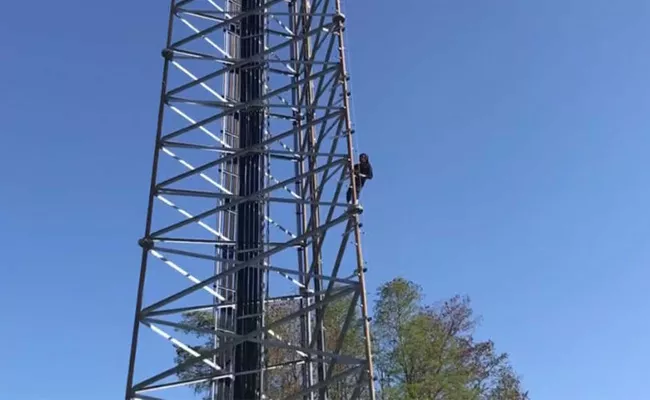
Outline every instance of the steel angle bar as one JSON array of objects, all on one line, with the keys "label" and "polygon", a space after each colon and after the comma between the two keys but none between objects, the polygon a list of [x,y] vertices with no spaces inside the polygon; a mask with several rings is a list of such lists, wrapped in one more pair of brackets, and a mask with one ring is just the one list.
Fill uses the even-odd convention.
[{"label": "steel angle bar", "polygon": [[[162,261],[170,267],[179,273],[184,276],[189,280],[196,284],[200,282],[200,280],[192,275],[188,272],[183,269],[175,263],[156,251],[157,250],[150,250],[151,254]],[[211,288],[206,286],[203,289],[214,296],[218,298],[222,301],[226,299],[217,293]]]},{"label": "steel angle bar", "polygon": [[[339,124],[333,124],[326,129],[322,129],[320,133],[319,132],[319,137],[318,141],[320,146],[327,136],[331,136],[330,139],[334,142],[341,138],[344,135],[340,135],[343,129],[343,120],[339,120]],[[330,135],[334,129],[336,127],[336,131],[334,135]]]},{"label": "steel angle bar", "polygon": [[233,246],[237,243],[234,241],[228,241],[216,239],[197,239],[189,238],[167,237],[157,237],[152,239],[153,242],[167,243],[188,244],[198,244],[213,245],[217,245],[221,247],[226,246]]},{"label": "steel angle bar", "polygon": [[[217,92],[208,85],[202,82],[200,86],[213,95],[219,99],[227,105],[233,105],[227,102],[226,98]],[[181,64],[176,61],[172,61],[172,64],[191,79],[195,81],[199,79],[191,72]],[[175,99],[173,96],[168,94],[166,98],[167,104],[168,104]]]},{"label": "steel angle bar", "polygon": [[[203,197],[230,198],[229,199],[235,198],[230,191],[205,174],[200,172],[199,176],[209,183],[226,193],[202,192],[197,192],[192,194],[187,191],[174,193],[174,189],[159,189],[159,194],[174,194],[190,196]],[[192,165],[179,157],[167,149],[163,147],[162,150],[176,160],[182,165],[191,170],[196,169]],[[192,217],[190,213],[181,209],[162,197],[158,197],[168,205],[178,210],[182,214],[189,218]],[[272,220],[266,215],[265,219],[283,231],[290,234],[287,229]],[[204,223],[199,223],[202,227],[206,228],[209,232],[213,233],[213,229],[209,228],[208,229]],[[217,236],[224,237],[220,232]]]},{"label": "steel angle bar", "polygon": [[[338,61],[319,60],[315,60],[311,61],[307,60],[303,60],[299,62],[299,63],[303,65],[338,65]],[[289,59],[277,59],[275,60],[267,60],[267,63],[271,64],[274,63],[288,63],[293,61]],[[296,72],[286,70],[288,71],[286,72],[291,72],[292,76],[296,74]]]},{"label": "steel angle bar", "polygon": [[295,33],[288,27],[278,18],[277,17],[275,12],[270,13],[268,14],[272,19],[272,20],[278,24],[281,27],[288,33],[292,35]]},{"label": "steel angle bar", "polygon": [[229,65],[236,63],[236,59],[222,57],[211,54],[203,53],[198,51],[194,51],[185,49],[171,49],[168,53],[172,60],[198,60],[213,61]]},{"label": "steel angle bar", "polygon": [[161,188],[169,185],[173,183],[187,178],[194,175],[199,174],[204,171],[222,164],[233,161],[246,155],[250,152],[246,148],[246,150],[241,151],[223,156],[214,161],[204,164],[198,167],[194,167],[188,171],[175,176],[157,184],[157,188]]},{"label": "steel angle bar", "polygon": [[[248,59],[244,59],[232,57],[222,57],[193,50],[183,49],[170,49],[169,52],[172,60],[195,60],[214,61],[226,65],[234,65],[240,63],[245,64]],[[334,60],[315,60],[311,61],[307,60],[302,60],[299,64],[305,64],[327,66],[338,65],[338,61]],[[284,70],[272,67],[268,67],[268,71],[279,74],[292,76],[296,74],[295,71],[287,69],[286,65]],[[268,58],[263,61],[268,65],[277,64],[288,64],[291,60],[282,58],[272,59]]]},{"label": "steel angle bar", "polygon": [[[213,380],[220,380],[231,376],[222,372],[212,374],[202,377],[191,379],[183,380],[165,384],[152,385],[144,389],[139,390],[138,393],[144,393],[172,388],[192,385]],[[270,365],[264,369],[268,370],[277,369],[284,367],[302,363],[305,361],[301,360],[294,360],[279,364]],[[251,373],[257,373],[261,370],[254,370],[252,371],[248,371],[241,373],[234,373],[233,376],[239,376]]]},{"label": "steel angle bar", "polygon": [[[246,338],[245,341],[265,344],[277,348],[281,348],[294,351],[304,358],[310,358],[315,355],[325,359],[337,359],[341,364],[350,365],[356,365],[363,364],[363,360],[351,356],[343,355],[325,351],[321,351],[308,347],[295,345],[290,342],[284,341],[280,339],[263,339],[256,336]],[[148,318],[142,323],[149,324],[153,324],[169,326],[183,331],[194,332],[221,337],[226,337],[238,340],[243,337],[237,334],[225,332],[217,331],[213,329],[209,329],[199,328],[195,326],[158,319]],[[228,351],[228,347],[221,350]]]},{"label": "steel angle bar", "polygon": [[266,369],[268,370],[272,370],[279,369],[290,366],[299,365],[304,363],[305,361],[301,359],[297,359],[299,360],[293,360],[280,363],[276,364],[271,364],[267,365]]},{"label": "steel angle bar", "polygon": [[168,104],[173,104],[196,105],[219,109],[225,109],[230,110],[239,105],[244,104],[250,104],[248,103],[242,103],[225,101],[201,100],[180,97],[174,96],[168,96],[166,100]]},{"label": "steel angle bar", "polygon": [[[254,15],[256,14],[249,11],[248,11],[238,13],[237,16],[229,17],[223,22],[217,24],[185,38],[173,43],[167,47],[177,48],[196,39],[201,38],[214,31],[221,29],[225,27],[229,24],[238,22],[244,18],[248,16]],[[271,7],[276,4],[286,0],[268,0],[260,9]]]},{"label": "steel angle bar", "polygon": [[[168,95],[172,95],[195,86],[199,84],[210,80],[232,70],[243,67],[247,64],[254,62],[267,62],[265,57],[292,44],[294,42],[299,41],[307,37],[310,37],[318,32],[319,28],[317,28],[304,35],[298,36],[279,44],[271,48],[266,49],[262,52],[231,65],[206,75],[192,82],[189,82],[166,93]],[[276,95],[274,92],[272,96]]]},{"label": "steel angle bar", "polygon": [[[324,124],[320,124],[320,130],[318,134],[317,147],[315,148],[319,148],[322,141],[319,139],[323,136],[323,132],[325,132],[327,127],[327,123],[332,122],[327,120]],[[333,88],[334,89],[330,91],[330,94],[327,102],[328,106],[331,106],[334,102],[336,95],[336,90]],[[307,141],[305,141],[299,150],[304,151],[306,146],[307,146]],[[335,74],[340,77],[340,75],[339,71]],[[342,117],[339,121],[343,121]],[[345,114],[344,110],[343,109],[343,114]],[[302,103],[302,100],[300,100],[300,103]]]},{"label": "steel angle bar", "polygon": [[229,308],[233,308],[236,304],[232,302],[224,302],[215,304],[215,303],[192,306],[175,308],[171,309],[166,309],[154,311],[148,313],[149,318],[158,316],[169,315],[198,312],[209,311],[214,309]]},{"label": "steel angle bar", "polygon": [[[227,52],[215,43],[207,36],[202,36],[203,40],[209,44],[224,56],[229,58],[230,56]],[[201,31],[197,28],[185,18],[180,15],[176,17],[184,24],[196,33]],[[164,51],[168,53],[174,49],[168,47],[168,48]],[[207,0],[210,1],[212,0]]]},{"label": "steel angle bar", "polygon": [[[169,110],[170,109],[180,116],[186,120],[191,124],[195,124],[198,122],[187,115],[187,114],[182,111],[177,107],[173,106],[169,106]],[[205,133],[207,135],[214,139],[216,141],[225,145],[225,143],[204,126],[199,126],[198,129]],[[160,143],[164,144],[164,138],[165,140],[164,136],[162,142]]]},{"label": "steel angle bar", "polygon": [[339,381],[344,379],[350,375],[362,369],[362,367],[354,367],[335,376],[329,379],[330,380],[321,381],[293,395],[284,398],[283,400],[297,400],[315,391],[320,389],[325,388]]},{"label": "steel angle bar", "polygon": [[[247,12],[254,14],[267,14],[271,13],[276,16],[318,16],[333,17],[337,15],[333,12],[311,13],[295,13],[275,10],[269,11],[260,8],[253,10]],[[227,11],[220,8],[215,11],[211,9],[209,10],[201,9],[191,10],[194,12],[209,15],[220,15],[227,14],[231,16],[236,16],[239,12],[231,10]],[[197,0],[190,0],[195,1]]]},{"label": "steel angle bar", "polygon": [[142,320],[141,323],[147,326],[154,332],[167,340],[175,346],[181,349],[192,356],[200,359],[205,364],[216,370],[221,371],[222,369],[219,365],[206,358],[201,358],[200,354],[189,346],[185,344],[179,340],[175,338],[152,323],[146,320]]},{"label": "steel angle bar", "polygon": [[[237,150],[231,148],[216,146],[193,144],[174,142],[167,142],[164,146],[174,148],[185,148],[190,149],[224,153],[229,154],[234,154]],[[330,156],[330,153],[317,153],[297,151],[278,150],[270,149],[266,150],[264,149],[256,148],[251,151],[251,153],[263,153],[271,156],[278,155],[294,155],[294,158],[311,156],[322,157],[326,157]],[[341,158],[347,157],[347,155],[342,153],[337,153],[333,156]]]},{"label": "steel angle bar", "polygon": [[[225,162],[231,161],[249,154],[253,152],[264,152],[264,147],[272,144],[297,132],[296,127],[275,136],[272,136],[256,145],[250,146],[234,152],[215,161],[196,167],[190,166],[188,167],[192,173],[198,173],[210,168],[214,167]],[[341,117],[341,113],[337,112],[328,114],[319,119],[314,121],[310,126],[315,126],[336,117]],[[189,175],[189,171],[163,182],[159,183],[158,186],[163,186],[176,180],[183,179]],[[165,140],[164,144],[166,147],[167,143]],[[213,135],[209,130],[209,135]],[[228,149],[233,149],[230,147],[225,147]],[[177,146],[181,146],[180,142]]]},{"label": "steel angle bar", "polygon": [[153,250],[163,253],[173,254],[178,255],[184,256],[196,259],[200,259],[212,261],[221,262],[225,264],[233,264],[237,262],[235,260],[218,257],[214,255],[211,255],[193,252],[187,250],[166,248],[164,247],[154,246]]},{"label": "steel angle bar", "polygon": [[[368,309],[363,256],[360,239],[361,235],[358,222],[359,216],[357,215],[353,217],[355,220],[354,232],[358,274],[361,287],[361,300],[362,314],[364,318],[363,328],[365,339],[365,351],[368,364],[367,372],[368,374],[368,388],[370,400],[375,400],[376,396],[374,386],[374,370],[372,356],[372,349],[370,327],[369,321],[367,317]],[[341,63],[341,70],[343,74],[342,80],[343,92],[343,103],[346,111],[345,116],[348,153],[352,156],[354,154],[352,138],[352,128],[350,116],[349,92],[347,84],[347,69],[345,57],[345,46],[343,34],[343,19],[337,19],[337,34],[339,42],[338,50]],[[352,188],[352,200],[355,205],[358,201],[356,183],[350,173],[350,184]],[[340,0],[335,0],[335,6],[337,13],[342,14]],[[350,158],[348,166],[349,171],[353,171],[353,160]]]},{"label": "steel angle bar", "polygon": [[277,272],[284,272],[288,274],[297,275],[305,277],[313,278],[315,277],[320,279],[331,280],[337,283],[342,283],[352,285],[358,285],[358,282],[351,280],[343,278],[339,278],[335,276],[326,275],[322,274],[318,274],[307,272],[303,272],[296,270],[278,267],[272,266],[264,266],[260,269],[266,269]]},{"label": "steel angle bar", "polygon": [[[235,264],[229,270],[216,275],[203,281],[199,284],[194,285],[171,296],[165,298],[157,302],[142,310],[144,316],[149,311],[154,310],[192,293],[206,285],[210,284],[219,280],[224,276],[234,273],[247,267],[254,266],[255,263],[260,263],[265,259],[293,245],[301,242],[305,239],[321,232],[350,218],[347,213],[330,222],[321,226],[285,243],[284,246],[279,246],[264,253],[245,262]],[[226,260],[225,263],[233,263],[233,260]],[[158,247],[156,250],[162,251]]]},{"label": "steel angle bar", "polygon": [[[211,306],[200,306],[199,309],[211,309],[234,308],[237,303],[229,303],[225,304],[221,303],[216,303]],[[222,302],[226,299],[217,293],[211,288],[205,285],[204,289]],[[168,312],[171,310],[163,310],[167,312],[159,313],[153,312],[148,314],[149,316],[158,315],[166,315],[178,313],[178,309],[172,312]],[[220,332],[217,336],[226,337],[232,337],[237,335],[227,333],[227,331],[216,329]],[[183,324],[178,324],[170,326],[185,330],[192,330]],[[163,320],[158,320],[150,318],[147,321],[154,323],[166,324]],[[269,331],[269,334],[279,340],[284,340],[274,332]],[[197,311],[192,307],[183,308],[184,312],[191,311]],[[199,283],[198,279],[195,278],[190,280],[195,283]],[[306,355],[301,353],[301,357]],[[190,275],[186,275],[189,279]]]},{"label": "steel angle bar", "polygon": [[[162,140],[166,141],[172,138],[177,137],[193,130],[198,129],[212,122],[217,121],[225,117],[247,108],[246,104],[240,106],[231,108],[230,110],[216,114],[212,116],[197,122],[195,122],[190,125],[163,136]],[[171,109],[175,110],[177,108],[170,106]]]},{"label": "steel angle bar", "polygon": [[293,34],[289,33],[290,32],[285,32],[273,29],[267,29],[266,28],[265,33],[271,35],[275,37],[279,37],[287,39],[289,39],[293,38]]},{"label": "steel angle bar", "polygon": [[[274,191],[296,180],[318,173],[327,168],[332,164],[339,164],[345,162],[345,160],[338,160],[307,172],[300,176],[296,176],[268,187],[253,194],[248,196],[242,196],[227,204],[219,206],[195,216],[162,229],[150,234],[151,237],[156,237],[179,228],[200,220],[221,211],[228,210],[241,203],[253,200],[260,199],[265,195]],[[193,171],[189,171],[189,174],[180,179],[190,176],[197,172],[200,167]]]},{"label": "steel angle bar", "polygon": [[139,394],[141,395],[136,395],[135,397],[131,397],[131,395],[128,396],[129,399],[138,400],[166,400],[161,398],[145,395]]},{"label": "steel angle bar", "polygon": [[[357,385],[350,399],[351,400],[356,400],[360,398],[361,392],[361,388],[363,384],[367,379],[367,374],[368,376],[367,370],[361,370],[361,371],[358,378],[357,379]],[[374,390],[371,390],[371,396],[374,396]]]},{"label": "steel angle bar", "polygon": [[[248,146],[245,150],[240,150],[234,149],[231,146],[215,147],[199,145],[188,143],[163,141],[163,145],[169,147],[180,147],[202,149],[227,152],[235,151],[234,155],[238,151],[243,154],[245,151],[246,153],[255,151],[256,152],[264,151],[264,147],[272,144],[290,136],[295,134],[298,128],[293,128],[276,135],[269,135],[269,137],[257,145]],[[335,118],[342,118],[343,114],[341,109],[336,112],[329,113],[302,126],[302,130],[312,126],[316,126],[329,120]],[[209,131],[208,129],[209,135],[214,135]]]},{"label": "steel angle bar", "polygon": [[195,0],[179,0],[181,1],[177,1],[175,5],[172,8],[174,12],[174,13],[180,8],[191,3],[197,1]]},{"label": "steel angle bar", "polygon": [[[187,15],[206,20],[213,21],[218,23],[222,23],[230,20],[226,18],[207,14],[187,9],[177,9],[177,15]],[[250,13],[247,15],[251,15],[254,13]]]},{"label": "steel angle bar", "polygon": [[225,330],[215,329],[206,329],[197,327],[197,326],[180,323],[157,318],[146,317],[142,321],[143,324],[151,324],[162,325],[174,328],[181,331],[188,332],[192,332],[203,333],[213,335],[220,337],[229,338],[236,338],[240,337],[236,333]]},{"label": "steel angle bar", "polygon": [[[256,100],[255,102],[239,103],[225,101],[201,100],[181,97],[171,96],[167,98],[167,104],[181,104],[207,107],[211,108],[232,110],[242,104],[246,104],[250,107],[263,107],[270,110],[277,109],[290,109],[294,110],[299,109],[307,111],[341,109],[341,107],[334,105],[330,106],[310,104],[296,106],[288,104],[272,103],[265,102],[261,100]],[[324,75],[328,74],[333,71],[324,71]],[[311,75],[314,79],[320,77],[316,75]],[[282,88],[283,92],[289,89]]]},{"label": "steel angle bar", "polygon": [[[227,347],[233,347],[245,341],[254,339],[263,332],[267,332],[275,327],[280,326],[289,321],[297,319],[298,316],[321,307],[321,304],[314,303],[290,314],[261,327],[245,335],[241,335],[233,342],[228,342]],[[344,287],[339,290],[326,301],[330,302],[335,301],[339,298],[359,290],[352,287]],[[361,361],[353,357],[344,357],[351,363],[357,363]],[[309,349],[310,352],[315,350]]]},{"label": "steel angle bar", "polygon": [[339,68],[338,66],[334,66],[329,68],[323,69],[315,74],[311,74],[304,78],[300,80],[290,84],[284,86],[274,90],[266,94],[258,99],[255,99],[255,103],[261,103],[265,100],[282,93],[286,92],[291,89],[298,86],[308,83],[323,76],[327,76],[328,74],[338,72]]},{"label": "steel angle bar", "polygon": [[[326,91],[327,88],[331,86],[330,90],[335,91],[337,83],[340,79],[340,71],[338,71],[337,75],[330,80],[326,82],[324,77],[319,80],[318,85],[316,89],[315,101],[319,101]],[[330,64],[331,63],[338,65],[340,64],[336,61],[332,61],[332,55],[334,48],[334,43],[333,36],[330,41],[330,44],[327,48],[326,53],[324,58],[326,63]],[[311,62],[303,64],[305,68],[310,68],[315,64]]]},{"label": "steel angle bar", "polygon": [[[321,10],[326,11],[331,1],[326,0],[324,4],[321,6],[322,1],[318,1],[314,3],[311,12],[304,18],[309,18],[311,25],[311,21],[315,16],[320,18],[318,25],[320,26],[324,25],[325,21],[326,14],[322,14],[318,15],[317,13],[313,12],[313,10]],[[322,34],[321,30],[317,35],[315,41],[318,44],[320,36]],[[335,16],[332,13],[331,17]],[[316,48],[320,48],[317,45]]]},{"label": "steel angle bar", "polygon": [[[225,98],[218,93],[206,84],[201,81],[200,86],[219,99],[220,99],[224,106],[225,107],[230,106],[234,103],[227,102]],[[197,82],[198,78],[188,70],[176,62],[172,62],[175,66],[187,75],[193,80]],[[277,96],[283,101],[286,102],[281,96]],[[213,43],[206,38],[210,44],[214,44]],[[269,89],[268,87],[265,83],[265,88]],[[219,46],[214,45],[219,49]],[[190,101],[191,104],[195,102]],[[169,98],[168,101],[169,103]]]},{"label": "steel angle bar", "polygon": [[[334,194],[332,202],[335,202],[339,197],[342,186],[342,184],[337,184]],[[328,213],[326,219],[326,223],[334,217],[334,213],[336,209],[335,207],[329,207]],[[327,232],[323,232],[321,236],[319,242],[319,246],[315,248],[319,252],[321,251]],[[323,192],[322,187],[320,187],[318,193],[316,200],[319,201]],[[315,267],[315,262],[311,262],[310,271],[312,271]],[[345,171],[340,171],[342,175]],[[342,242],[341,246],[346,246]],[[313,223],[310,219],[310,225]],[[353,216],[349,213],[350,217]]]},{"label": "steel angle bar", "polygon": [[[200,357],[206,358],[224,351],[256,337],[262,333],[274,328],[294,319],[302,314],[310,311],[318,307],[317,303],[311,305],[262,327],[247,334],[238,337],[231,342],[225,343],[217,348],[202,352],[200,352]],[[183,362],[174,367],[168,369],[135,385],[135,388],[138,389],[177,373],[177,372],[185,369],[198,362],[195,358]],[[338,294],[331,297],[329,301],[333,301],[337,298],[350,293],[353,289],[341,290]]]},{"label": "steel angle bar", "polygon": [[283,114],[275,112],[269,112],[267,116],[271,119],[275,119],[280,120],[289,121],[293,122],[296,121],[295,114],[292,113],[291,115],[287,114]]},{"label": "steel angle bar", "polygon": [[[355,315],[356,307],[358,301],[359,301],[360,294],[358,291],[354,293],[354,296],[350,303],[346,317],[336,342],[335,348],[333,353],[338,354],[341,352],[343,345],[345,339],[351,322]],[[328,368],[326,379],[330,379],[334,373],[334,369],[338,362],[338,358],[335,357],[329,365]]]},{"label": "steel angle bar", "polygon": [[332,170],[330,174],[327,173],[330,171],[325,171],[323,175],[324,176],[321,183],[321,187],[318,189],[322,190],[322,189],[327,183],[329,181],[334,177],[337,172],[340,172],[340,169],[344,168],[346,166],[342,166],[336,168]]},{"label": "steel angle bar", "polygon": [[[155,250],[165,253],[180,255],[198,259],[201,259],[219,262],[223,264],[235,264],[236,260],[223,258],[212,255],[203,254],[179,249],[172,249],[159,247],[155,247]],[[279,274],[297,286],[302,288],[303,286],[301,283],[286,274],[286,273],[276,270]],[[250,266],[262,270],[269,270],[267,265],[256,265],[254,266]],[[259,247],[251,250],[255,252],[264,252],[266,249]],[[189,279],[197,284],[200,282]],[[183,271],[179,267],[176,271]],[[285,245],[282,242],[280,246]]]},{"label": "steel angle bar", "polygon": [[218,380],[228,378],[232,378],[230,373],[221,371],[217,373],[204,377],[182,380],[174,382],[162,384],[148,386],[147,388],[141,389],[136,392],[138,394],[175,388],[179,387],[195,385],[201,383],[213,380]]},{"label": "steel angle bar", "polygon": [[[146,275],[147,271],[148,251],[143,248],[141,252],[140,268],[136,298],[136,302],[133,320],[133,324],[125,393],[125,399],[131,399],[133,396],[133,384],[140,325],[139,321],[142,308]],[[164,95],[167,89],[167,77],[169,69],[169,63],[166,59],[163,64],[162,78],[160,90],[160,98],[158,110],[156,133],[155,139],[156,143],[153,154],[150,185],[149,190],[144,237],[148,236],[151,230],[155,190],[155,185],[157,178],[159,156],[158,145],[160,142],[162,135],[165,104],[164,103]],[[175,0],[171,0],[169,8],[167,34],[166,42],[167,46],[171,43],[173,31]]]},{"label": "steel angle bar", "polygon": [[317,204],[321,206],[344,207],[349,207],[349,204],[342,202],[333,202],[321,201],[306,199],[285,198],[281,197],[269,197],[265,200],[268,202],[296,204]]},{"label": "steel angle bar", "polygon": [[[333,197],[332,202],[336,202],[340,194],[340,190],[343,182],[338,182],[336,190]],[[326,182],[324,179],[319,186],[317,192],[318,194],[316,200],[319,201],[323,193],[324,186]],[[330,154],[334,153],[334,151],[338,144],[338,139],[335,139],[332,143],[330,149]],[[330,165],[334,157],[330,156],[327,161],[326,165]],[[345,175],[345,169],[342,169],[341,176]],[[333,211],[331,208],[329,214],[328,212],[328,217],[330,217]],[[327,174],[330,168],[327,168],[323,174]],[[317,146],[316,150],[317,152],[320,146],[320,142]],[[348,162],[344,163],[347,167]],[[342,126],[342,120],[339,125]],[[349,159],[347,157],[346,161]]]},{"label": "steel angle bar", "polygon": [[[339,364],[348,365],[357,365],[364,364],[365,360],[350,356],[338,354],[301,346],[292,345],[279,340],[269,339],[250,338],[245,340],[248,341],[264,344],[270,347],[287,349],[307,354],[306,358],[310,360],[317,359],[323,361],[338,359]],[[315,358],[310,356],[318,356]]]},{"label": "steel angle bar", "polygon": [[295,74],[294,72],[276,68],[270,67],[269,66],[268,71],[269,73],[282,75],[287,76],[287,77],[292,76]]},{"label": "steel angle bar", "polygon": [[[347,243],[349,235],[349,229],[351,225],[354,225],[353,219],[349,219],[348,223],[339,248],[336,259],[333,266],[331,275],[334,277],[338,277],[339,270],[342,262],[343,256],[347,247]],[[324,298],[328,298],[334,290],[335,280],[330,280],[326,291],[325,292]],[[322,310],[322,314],[316,316],[316,323],[320,324],[327,308],[326,304]],[[320,252],[325,239],[326,232],[324,232],[319,243],[318,250]],[[332,218],[333,212],[333,208],[330,208],[326,221]],[[339,184],[334,195],[336,197],[340,191],[341,187]],[[314,271],[316,263],[312,263],[310,267],[310,271]],[[310,347],[315,344],[312,340]]]},{"label": "steel angle bar", "polygon": [[[179,207],[175,204],[164,197],[160,195],[156,195],[156,199],[157,198],[167,205],[176,210],[181,214],[187,218],[192,219],[195,217],[185,210]],[[200,226],[212,234],[221,238],[225,240],[230,240],[229,239],[202,221],[200,220],[204,217],[192,221],[195,222]]]},{"label": "steel angle bar", "polygon": [[207,198],[224,199],[229,199],[234,200],[239,198],[240,196],[231,195],[219,192],[211,192],[183,189],[165,188],[161,188],[157,191],[162,194],[185,197]]},{"label": "steel angle bar", "polygon": [[336,86],[335,82],[340,79],[340,73],[332,74],[327,82],[323,79],[320,80],[317,88],[315,98],[315,100],[317,103],[329,88],[332,92],[336,92]]},{"label": "steel angle bar", "polygon": [[[222,302],[217,304],[206,304],[193,306],[174,308],[158,310],[159,311],[152,311],[147,314],[148,318],[159,315],[168,315],[173,314],[197,312],[209,310],[215,308],[231,308],[236,304],[233,302]],[[267,298],[266,302],[269,304],[280,302],[292,301],[296,301],[301,299],[303,295],[295,294],[294,295],[290,295],[271,297]],[[326,293],[323,291],[319,293],[312,292],[307,294],[307,296],[313,296]]]}]

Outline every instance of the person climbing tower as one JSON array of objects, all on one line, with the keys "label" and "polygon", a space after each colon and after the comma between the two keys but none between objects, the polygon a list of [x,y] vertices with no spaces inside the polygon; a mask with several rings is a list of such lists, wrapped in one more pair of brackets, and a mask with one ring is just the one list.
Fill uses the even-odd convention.
[{"label": "person climbing tower", "polygon": [[[359,163],[354,165],[354,175],[356,190],[357,201],[358,200],[359,194],[367,179],[370,180],[373,178],[373,172],[372,167],[369,161],[368,155],[365,153],[361,153],[359,159]],[[352,199],[352,191],[353,189],[351,185],[348,189],[346,197],[348,203],[350,203]]]}]

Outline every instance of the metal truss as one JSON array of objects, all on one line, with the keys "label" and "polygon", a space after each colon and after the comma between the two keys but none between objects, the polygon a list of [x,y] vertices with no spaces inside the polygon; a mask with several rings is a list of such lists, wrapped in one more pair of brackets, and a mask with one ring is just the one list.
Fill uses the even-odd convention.
[{"label": "metal truss", "polygon": [[[339,0],[171,0],[156,139],[144,238],[138,241],[143,248],[126,392],[126,400],[187,398],[190,388],[202,383],[213,400],[300,399],[375,399],[371,346],[360,229],[361,209],[353,189],[353,205],[346,204],[344,191],[356,183],[350,176],[354,155],[343,32],[346,24]],[[207,312],[214,318],[210,327],[187,324],[184,316]],[[327,328],[328,311],[336,306],[341,312],[340,326]],[[285,372],[298,372],[290,386],[276,380]],[[211,346],[194,342],[199,334],[211,338]],[[348,341],[358,341],[357,351],[349,351]],[[177,351],[186,355],[179,364],[173,360]],[[345,382],[346,391],[331,392]],[[275,304],[284,304],[279,315]]]}]

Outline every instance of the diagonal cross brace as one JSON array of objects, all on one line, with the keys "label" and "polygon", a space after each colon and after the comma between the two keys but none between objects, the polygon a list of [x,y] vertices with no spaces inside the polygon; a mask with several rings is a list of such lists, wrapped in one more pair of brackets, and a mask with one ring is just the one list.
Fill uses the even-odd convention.
[{"label": "diagonal cross brace", "polygon": [[274,191],[296,180],[301,179],[320,172],[328,168],[333,164],[342,164],[348,161],[344,159],[334,161],[330,164],[326,164],[318,168],[288,179],[275,185],[269,186],[251,195],[238,198],[230,203],[219,206],[188,219],[159,230],[150,234],[150,237],[156,237],[197,221],[212,215],[221,211],[227,210],[245,202],[262,198],[264,195]]},{"label": "diagonal cross brace", "polygon": [[[319,307],[319,304],[315,303],[311,305],[280,319],[262,327],[245,335],[240,336],[235,340],[219,347],[205,352],[199,353],[201,357],[206,358],[221,353],[226,349],[231,348],[251,339],[255,338],[262,333],[267,331],[294,319],[303,314],[311,311]],[[150,384],[165,378],[185,369],[199,361],[195,359],[190,359],[174,367],[168,369],[150,378],[145,380],[134,386],[136,390],[145,388]],[[328,298],[328,301],[333,301],[350,293],[354,292],[355,288],[346,288]]]},{"label": "diagonal cross brace", "polygon": [[248,267],[254,266],[257,263],[263,262],[268,257],[296,244],[299,244],[308,238],[321,233],[327,229],[349,219],[353,210],[350,210],[334,220],[308,232],[298,237],[287,242],[282,246],[278,246],[253,258],[244,262],[237,263],[232,260],[228,260],[229,263],[233,263],[233,267],[224,272],[216,275],[175,294],[167,297],[149,306],[142,310],[141,315],[145,315],[150,311],[154,310],[186,296],[200,289],[204,286],[218,281],[228,274],[234,273]]}]

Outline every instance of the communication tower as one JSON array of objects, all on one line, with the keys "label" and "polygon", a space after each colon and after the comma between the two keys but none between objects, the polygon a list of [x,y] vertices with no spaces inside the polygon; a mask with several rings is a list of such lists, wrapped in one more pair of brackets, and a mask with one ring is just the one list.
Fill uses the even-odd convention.
[{"label": "communication tower", "polygon": [[[353,133],[350,117],[348,73],[346,69],[344,38],[345,18],[338,0],[171,0],[157,128],[145,232],[140,242],[142,256],[125,400],[188,398],[188,388],[200,386],[212,400],[375,399],[369,325],[360,229],[361,207],[347,204],[344,191],[354,182],[349,173],[354,162]],[[209,336],[209,345],[195,343],[197,335]]]}]

